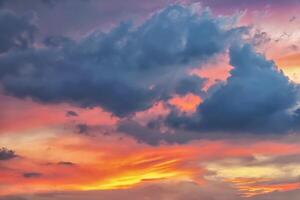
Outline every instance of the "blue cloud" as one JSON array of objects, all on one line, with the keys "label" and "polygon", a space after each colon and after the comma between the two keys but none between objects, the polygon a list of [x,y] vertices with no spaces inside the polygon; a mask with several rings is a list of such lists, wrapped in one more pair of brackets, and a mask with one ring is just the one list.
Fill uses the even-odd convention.
[{"label": "blue cloud", "polygon": [[0,10],[0,25],[1,29],[0,38],[0,54],[6,52],[10,50],[23,49],[29,48],[31,45],[34,39],[34,33],[36,32],[37,28],[32,21],[31,17],[29,16],[19,16],[12,12],[7,10]]},{"label": "blue cloud", "polygon": [[[99,106],[116,115],[122,117],[147,109],[159,100],[168,100],[173,93],[183,94],[189,92],[200,93],[195,84],[202,84],[203,80],[189,75],[187,70],[199,65],[216,55],[225,51],[232,42],[238,40],[245,29],[244,27],[231,27],[231,22],[226,18],[214,18],[207,10],[197,14],[189,8],[176,5],[167,8],[155,14],[138,27],[134,27],[131,23],[123,23],[106,33],[102,32],[96,32],[78,41],[74,41],[65,37],[53,37],[45,40],[46,47],[40,48],[32,48],[21,51],[8,53],[0,59],[0,80],[7,94],[22,98],[28,96],[38,101],[47,103],[68,102],[83,107],[90,107]],[[192,86],[187,89],[187,85]]]},{"label": "blue cloud", "polygon": [[200,131],[200,132],[209,131],[229,132],[268,133],[283,133],[293,131],[299,129],[299,111],[296,109],[299,98],[299,86],[291,82],[275,65],[272,61],[268,61],[263,55],[256,53],[250,45],[242,45],[238,46],[233,46],[230,50],[230,64],[234,67],[226,83],[220,87],[198,107],[197,111],[191,118],[174,111],[168,116],[167,123],[174,127]]}]

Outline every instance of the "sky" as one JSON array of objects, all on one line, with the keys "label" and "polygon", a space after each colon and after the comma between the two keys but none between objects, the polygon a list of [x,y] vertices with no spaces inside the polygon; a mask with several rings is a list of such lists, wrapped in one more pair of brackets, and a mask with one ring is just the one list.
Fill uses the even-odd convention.
[{"label": "sky", "polygon": [[150,1],[144,0],[0,0],[0,200],[117,200],[122,199],[145,200],[299,200],[300,190],[300,0],[154,0]]}]

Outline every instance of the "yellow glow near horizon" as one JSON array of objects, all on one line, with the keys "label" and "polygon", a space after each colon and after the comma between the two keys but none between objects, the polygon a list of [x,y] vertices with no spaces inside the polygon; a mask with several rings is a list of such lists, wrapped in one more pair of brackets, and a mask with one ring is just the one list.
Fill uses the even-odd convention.
[{"label": "yellow glow near horizon", "polygon": [[119,177],[115,177],[108,180],[100,181],[99,183],[91,184],[93,185],[82,186],[78,189],[85,190],[102,190],[121,189],[130,188],[130,187],[140,183],[144,181],[151,180],[155,181],[156,180],[167,179],[174,178],[178,179],[180,177],[184,177],[184,175],[178,172],[174,172],[170,171],[171,172],[153,171],[149,171],[151,172],[142,173],[138,173],[132,172],[125,175],[123,175]]}]

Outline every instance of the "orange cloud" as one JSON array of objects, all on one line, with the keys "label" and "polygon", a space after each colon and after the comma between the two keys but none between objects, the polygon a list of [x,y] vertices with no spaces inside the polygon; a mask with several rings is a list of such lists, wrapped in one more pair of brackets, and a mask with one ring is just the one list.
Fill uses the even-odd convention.
[{"label": "orange cloud", "polygon": [[[166,180],[179,180],[188,181],[205,184],[205,174],[207,171],[207,163],[213,163],[218,160],[228,158],[239,158],[257,155],[285,155],[299,153],[300,149],[299,145],[279,143],[274,141],[266,142],[251,142],[244,146],[241,142],[219,141],[199,141],[184,145],[163,145],[155,147],[139,144],[128,138],[124,138],[121,140],[115,136],[106,136],[85,137],[73,135],[57,135],[56,138],[45,138],[32,143],[27,139],[15,141],[9,147],[18,147],[16,151],[21,157],[5,163],[5,167],[10,170],[1,171],[1,178],[0,182],[6,186],[6,190],[1,190],[0,195],[8,194],[42,192],[46,192],[60,190],[91,190],[98,189],[102,190],[111,189],[130,188],[142,183],[146,182]],[[37,172],[42,175],[38,177],[26,178],[21,175],[25,172]],[[67,161],[75,164],[71,166],[57,164],[62,161]],[[236,188],[243,192],[243,188]],[[222,177],[217,181],[223,181]]]},{"label": "orange cloud", "polygon": [[197,107],[202,101],[200,97],[192,94],[188,94],[184,96],[177,96],[169,100],[170,104],[175,106],[183,112],[195,112]]}]

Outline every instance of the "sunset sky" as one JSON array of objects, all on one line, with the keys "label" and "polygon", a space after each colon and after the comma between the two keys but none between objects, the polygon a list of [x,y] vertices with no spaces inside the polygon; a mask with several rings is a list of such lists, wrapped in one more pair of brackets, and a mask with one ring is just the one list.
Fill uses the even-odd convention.
[{"label": "sunset sky", "polygon": [[299,200],[300,194],[300,0],[98,0],[0,0],[0,200],[190,200]]}]

